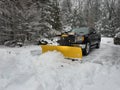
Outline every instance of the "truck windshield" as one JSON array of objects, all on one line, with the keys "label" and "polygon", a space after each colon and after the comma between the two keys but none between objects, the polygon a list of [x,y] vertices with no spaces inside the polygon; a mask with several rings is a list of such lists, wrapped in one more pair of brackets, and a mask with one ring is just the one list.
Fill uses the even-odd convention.
[{"label": "truck windshield", "polygon": [[81,28],[75,28],[71,30],[73,32],[79,34],[88,34],[89,32],[89,28],[87,27],[83,27]]}]

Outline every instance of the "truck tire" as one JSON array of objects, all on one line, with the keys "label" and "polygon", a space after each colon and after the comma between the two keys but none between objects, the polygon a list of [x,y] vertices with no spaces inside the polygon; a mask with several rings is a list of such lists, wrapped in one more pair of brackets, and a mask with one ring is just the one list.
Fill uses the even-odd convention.
[{"label": "truck tire", "polygon": [[90,44],[91,43],[87,42],[84,50],[83,49],[83,53],[84,55],[88,55],[90,52]]},{"label": "truck tire", "polygon": [[99,49],[100,47],[100,42],[99,42],[96,44],[96,48]]}]

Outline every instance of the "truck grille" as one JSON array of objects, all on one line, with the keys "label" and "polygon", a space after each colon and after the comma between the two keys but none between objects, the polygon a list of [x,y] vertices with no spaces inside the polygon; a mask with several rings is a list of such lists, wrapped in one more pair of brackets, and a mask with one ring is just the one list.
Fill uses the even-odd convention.
[{"label": "truck grille", "polygon": [[[61,39],[61,38],[59,43],[60,45],[64,45],[64,46],[71,46],[71,44],[75,42],[75,36],[74,35],[69,35],[67,36],[65,35],[64,36],[62,35]],[[65,37],[64,37],[65,36]]]}]

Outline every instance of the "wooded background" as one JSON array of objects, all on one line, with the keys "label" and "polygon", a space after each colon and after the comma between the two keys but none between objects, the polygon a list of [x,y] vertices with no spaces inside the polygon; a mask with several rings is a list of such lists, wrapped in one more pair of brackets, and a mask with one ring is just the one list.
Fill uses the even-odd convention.
[{"label": "wooded background", "polygon": [[113,37],[116,33],[120,32],[120,0],[0,0],[0,44],[4,44],[6,41],[15,40],[22,40],[22,42],[31,41],[31,42],[43,37],[48,37],[48,38],[54,35],[55,33],[60,32],[66,28],[64,27],[72,27],[70,28],[85,26],[90,26],[94,27],[104,35]]}]

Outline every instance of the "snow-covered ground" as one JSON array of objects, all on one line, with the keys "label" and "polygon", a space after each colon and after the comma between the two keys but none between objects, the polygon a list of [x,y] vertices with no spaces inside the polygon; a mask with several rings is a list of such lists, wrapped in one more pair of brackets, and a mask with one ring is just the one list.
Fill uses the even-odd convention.
[{"label": "snow-covered ground", "polygon": [[61,53],[55,51],[53,52],[49,52],[41,55],[41,50],[40,46],[30,46],[19,48],[9,48],[1,46],[0,49],[0,90],[120,90],[120,46],[117,46],[113,44],[113,39],[111,38],[102,38],[101,48],[99,49],[92,49],[92,50],[89,56],[84,56],[83,59],[82,63],[79,61],[73,61],[65,59]]}]

